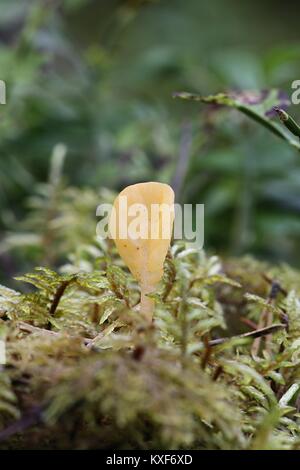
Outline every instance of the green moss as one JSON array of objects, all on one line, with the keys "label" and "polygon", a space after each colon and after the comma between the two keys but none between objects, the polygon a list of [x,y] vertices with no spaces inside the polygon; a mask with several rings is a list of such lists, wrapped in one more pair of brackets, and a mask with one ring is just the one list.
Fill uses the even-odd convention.
[{"label": "green moss", "polygon": [[[281,449],[299,449],[299,428],[300,332],[299,273],[285,266],[275,268],[248,258],[221,261],[180,244],[173,246],[165,263],[165,275],[159,291],[153,294],[156,301],[155,321],[152,327],[144,323],[138,312],[139,293],[136,284],[123,266],[114,248],[108,243],[101,251],[104,269],[79,272],[73,265],[73,274],[64,274],[41,268],[20,279],[35,286],[33,292],[21,293],[2,287],[0,293],[0,327],[7,346],[7,363],[2,369],[0,377],[0,448],[112,448]],[[261,323],[263,318],[269,318],[268,334],[255,339],[245,334]],[[258,342],[257,355],[253,354],[253,341]]]}]

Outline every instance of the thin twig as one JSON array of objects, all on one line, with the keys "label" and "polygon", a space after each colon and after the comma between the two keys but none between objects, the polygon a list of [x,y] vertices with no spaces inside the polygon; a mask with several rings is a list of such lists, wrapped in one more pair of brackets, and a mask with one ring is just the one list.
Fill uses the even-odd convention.
[{"label": "thin twig", "polygon": [[259,329],[239,335],[233,336],[231,337],[219,338],[209,341],[209,345],[212,346],[216,346],[224,343],[228,341],[236,339],[253,338],[259,338],[273,333],[281,329],[286,328],[286,324],[278,323],[280,324],[274,324],[270,326]]},{"label": "thin twig", "polygon": [[[60,301],[66,289],[70,284],[76,280],[76,276],[68,280],[62,282],[58,287],[55,293],[51,304],[49,310],[49,315],[54,316]],[[52,326],[51,321],[50,320],[47,326],[50,331]]]},{"label": "thin twig", "polygon": [[49,312],[52,317],[55,313],[59,303],[66,289],[73,280],[74,279],[70,279],[70,280],[63,281],[59,286],[56,291],[52,302],[50,306]]},{"label": "thin twig", "polygon": [[[61,332],[58,332],[38,327],[36,327],[25,322],[19,321],[21,322],[17,322],[17,326],[18,326],[20,330],[29,333],[38,333],[38,334],[50,337],[58,337],[63,335],[65,333]],[[85,345],[88,345],[91,341],[92,343],[93,339],[82,337],[75,336],[71,335],[67,335],[71,338],[78,338],[82,339]]]}]

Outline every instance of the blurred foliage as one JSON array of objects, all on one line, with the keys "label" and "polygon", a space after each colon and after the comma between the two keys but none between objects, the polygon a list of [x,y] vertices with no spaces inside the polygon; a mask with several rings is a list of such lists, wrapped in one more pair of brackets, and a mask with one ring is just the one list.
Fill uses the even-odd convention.
[{"label": "blurred foliage", "polygon": [[[97,244],[96,235],[96,208],[100,202],[107,203],[113,203],[114,193],[107,190],[97,191],[90,188],[79,188],[68,186],[63,177],[63,166],[66,154],[66,147],[59,143],[53,150],[48,183],[39,184],[27,202],[29,210],[28,216],[15,224],[14,231],[6,234],[6,236],[0,245],[0,252],[4,255],[12,251],[16,262],[22,266],[31,265],[35,263],[53,266],[67,260],[69,256],[77,259],[81,267],[85,268],[84,259],[84,250],[91,251],[91,243]],[[95,246],[94,251],[99,254]]]},{"label": "blurred foliage", "polygon": [[[129,183],[147,180],[158,180],[174,184],[180,202],[206,203],[206,246],[211,249],[239,254],[250,251],[261,257],[299,263],[300,224],[299,219],[299,154],[276,137],[257,127],[244,116],[210,107],[197,106],[171,99],[174,91],[187,90],[205,95],[225,91],[281,89],[287,98],[291,95],[291,82],[300,77],[299,44],[296,4],[292,18],[279,0],[249,3],[232,0],[227,2],[191,0],[187,2],[162,0],[158,1],[102,0],[2,0],[0,24],[0,61],[1,79],[7,81],[7,104],[1,107],[0,226],[4,231],[15,232],[19,221],[28,215],[28,206],[35,184],[42,192],[48,177],[49,158],[57,144],[62,143],[67,149],[65,175],[72,188],[82,186],[90,205],[101,187],[118,189]],[[35,262],[38,243],[22,260],[8,254],[1,255],[2,275],[23,271]],[[71,250],[66,245],[59,247],[55,257],[51,252],[47,264],[53,264]],[[32,227],[31,221],[29,230],[33,237],[40,237],[44,225]],[[64,198],[77,200],[77,189],[72,189]],[[296,121],[300,114],[296,105],[290,110]]]}]

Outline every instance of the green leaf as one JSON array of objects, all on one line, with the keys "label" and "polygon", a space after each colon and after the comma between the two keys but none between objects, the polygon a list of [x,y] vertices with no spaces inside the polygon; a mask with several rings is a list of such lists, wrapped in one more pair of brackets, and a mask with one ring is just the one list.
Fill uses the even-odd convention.
[{"label": "green leaf", "polygon": [[234,374],[237,372],[242,376],[244,380],[246,385],[250,384],[252,381],[255,385],[255,386],[269,398],[270,403],[277,403],[276,397],[274,393],[270,387],[264,379],[256,370],[249,366],[240,362],[233,360],[227,360],[223,362],[224,368],[228,373]]},{"label": "green leaf", "polygon": [[263,98],[260,102],[254,104],[250,104],[243,100],[243,94],[230,94],[220,93],[215,95],[203,96],[186,92],[180,92],[174,93],[174,97],[186,100],[190,100],[203,103],[224,106],[236,109],[253,120],[269,130],[278,137],[284,140],[299,151],[300,151],[300,143],[296,140],[290,137],[290,135],[280,126],[266,116],[266,111],[270,110],[278,105],[278,90],[273,89],[268,92],[267,96]]}]

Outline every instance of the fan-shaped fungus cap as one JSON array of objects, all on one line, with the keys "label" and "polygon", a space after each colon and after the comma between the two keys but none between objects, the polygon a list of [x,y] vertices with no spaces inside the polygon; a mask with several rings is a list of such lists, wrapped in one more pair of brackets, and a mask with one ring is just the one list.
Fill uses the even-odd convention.
[{"label": "fan-shaped fungus cap", "polygon": [[155,289],[163,274],[163,265],[171,240],[174,217],[174,193],[170,185],[154,182],[148,182],[128,186],[119,194],[114,203],[109,223],[109,229],[111,236],[114,240],[120,255],[140,285],[141,291],[141,299],[140,310],[151,322],[153,311],[153,300],[146,296]]}]

